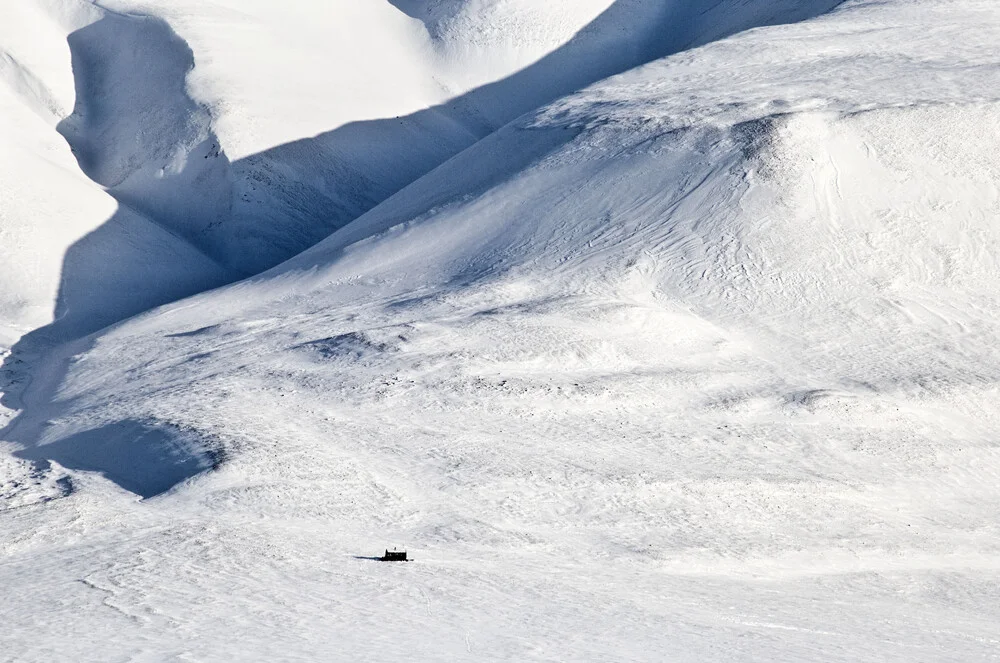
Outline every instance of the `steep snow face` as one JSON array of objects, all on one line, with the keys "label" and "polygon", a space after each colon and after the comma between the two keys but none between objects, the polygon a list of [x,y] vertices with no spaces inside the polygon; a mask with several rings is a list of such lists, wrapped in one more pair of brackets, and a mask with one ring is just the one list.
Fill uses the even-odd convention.
[{"label": "steep snow face", "polygon": [[[0,515],[8,532],[3,580],[14,600],[0,605],[20,647],[31,654],[194,655],[202,659],[407,657],[423,660],[978,660],[996,652],[998,519],[998,282],[1000,11],[992,1],[852,2],[820,20],[753,31],[656,62],[563,98],[506,126],[402,190],[300,256],[249,280],[158,309],[54,353],[24,395],[29,406],[3,434],[18,450],[4,471],[22,478],[2,488],[24,509]],[[40,646],[28,635],[40,612],[73,639]],[[394,567],[365,559],[386,546],[406,544],[418,562]]]},{"label": "steep snow face", "polygon": [[[225,273],[187,243],[136,210],[117,206],[115,199],[81,172],[67,143],[55,130],[81,100],[75,97],[67,34],[77,34],[102,17],[101,12],[85,2],[37,2],[33,1],[0,3],[0,109],[4,129],[0,134],[0,344],[8,347],[24,333],[52,324],[45,332],[50,338],[65,339],[84,334],[145,309],[226,282]],[[101,136],[118,144],[132,142],[141,129],[133,124],[126,140],[121,133]],[[122,118],[112,109],[106,122],[116,122]],[[88,150],[76,152],[87,163]],[[132,163],[145,156],[128,155]]]},{"label": "steep snow face", "polygon": [[[35,3],[8,2],[1,5],[5,20],[0,23],[0,107],[4,129],[0,134],[0,235],[0,346],[10,346],[21,334],[50,322],[62,255],[74,239],[99,224],[112,209],[106,197],[75,171],[71,154],[52,129],[73,102],[72,76],[61,59],[69,57],[64,30],[45,15]],[[58,197],[50,195],[50,185],[62,181],[57,189],[76,191],[77,195]],[[43,222],[53,217],[64,219],[61,228],[49,227]],[[38,213],[43,223],[30,223],[29,215]]]},{"label": "steep snow face", "polygon": [[5,19],[0,27],[0,80],[6,85],[5,98],[12,94],[48,123],[54,124],[67,114],[72,105],[74,92],[72,74],[65,66],[69,59],[69,53],[65,38],[67,31],[35,2],[8,2],[2,4]]}]

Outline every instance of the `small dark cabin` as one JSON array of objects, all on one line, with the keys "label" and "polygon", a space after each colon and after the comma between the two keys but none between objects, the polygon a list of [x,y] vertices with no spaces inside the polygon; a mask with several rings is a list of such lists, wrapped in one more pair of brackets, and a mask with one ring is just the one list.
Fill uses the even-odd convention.
[{"label": "small dark cabin", "polygon": [[381,559],[381,561],[408,561],[407,555],[406,551],[395,551],[397,550],[389,551],[387,548],[384,555]]}]

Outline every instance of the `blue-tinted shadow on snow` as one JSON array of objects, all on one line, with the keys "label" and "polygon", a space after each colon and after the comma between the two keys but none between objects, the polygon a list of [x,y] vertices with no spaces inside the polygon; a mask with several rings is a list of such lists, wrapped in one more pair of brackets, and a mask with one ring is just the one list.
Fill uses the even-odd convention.
[{"label": "blue-tinted shadow on snow", "polygon": [[35,462],[44,467],[51,460],[67,468],[81,471],[98,472],[124,489],[145,498],[162,494],[181,482],[218,465],[221,459],[219,453],[193,434],[167,425],[131,420],[124,420],[68,436],[52,443],[28,448],[16,453],[18,457]]}]

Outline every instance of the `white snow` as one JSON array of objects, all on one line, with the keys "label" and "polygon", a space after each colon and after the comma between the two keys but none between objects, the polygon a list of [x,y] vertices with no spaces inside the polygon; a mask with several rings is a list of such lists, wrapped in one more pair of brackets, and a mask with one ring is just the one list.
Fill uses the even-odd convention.
[{"label": "white snow", "polygon": [[[0,321],[7,326],[0,464],[0,621],[9,660],[595,660],[967,661],[1000,659],[1000,452],[998,448],[1000,217],[1000,7],[984,0],[724,1],[720,2],[457,0],[332,3],[126,0],[104,3],[2,1],[0,41],[0,112],[11,131],[0,135]],[[387,565],[368,558],[404,546],[416,561]],[[52,52],[75,64],[68,83]]]}]

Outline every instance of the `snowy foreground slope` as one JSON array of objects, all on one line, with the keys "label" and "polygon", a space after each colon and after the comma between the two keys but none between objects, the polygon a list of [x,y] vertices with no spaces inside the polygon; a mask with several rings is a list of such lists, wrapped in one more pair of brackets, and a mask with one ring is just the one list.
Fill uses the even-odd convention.
[{"label": "snowy foreground slope", "polygon": [[[793,21],[722,39],[667,2],[552,4],[550,31],[519,53],[483,24],[524,32],[530,3],[399,2],[354,4],[359,19],[410,35],[442,86],[393,96],[467,134],[431,159],[415,137],[459,134],[413,129],[413,181],[373,184],[356,218],[305,252],[250,279],[163,306],[86,337],[86,324],[62,326],[62,346],[36,333],[7,359],[3,404],[10,409],[1,458],[0,656],[15,660],[657,660],[972,661],[1000,659],[1000,425],[996,405],[1000,375],[1000,189],[1000,8],[988,0],[853,1],[809,21],[835,3],[689,3],[749,26]],[[193,53],[183,117],[210,118],[179,140],[203,160],[299,178],[317,164],[330,169],[329,192],[350,152],[332,158],[319,140],[296,165],[260,150],[290,139],[266,96],[238,99],[237,67],[223,63],[241,29],[258,30],[272,3],[141,3]],[[675,19],[690,35],[634,55],[651,63],[587,87],[583,79],[502,109],[496,76],[533,81],[535,59],[624,10]],[[43,191],[54,162],[98,211],[109,196],[142,219],[176,210],[140,172],[131,188],[114,182],[114,159],[87,160],[85,147],[123,130],[112,111],[96,129],[79,113],[61,131],[81,162],[76,172],[57,140],[24,147]],[[53,124],[78,100],[64,80],[43,98],[22,82],[0,109],[31,127],[29,111]],[[205,259],[205,288],[242,270],[178,212],[168,237]],[[204,178],[178,167],[179,187],[251,181],[205,165]],[[417,561],[393,566],[366,559],[391,546],[406,546]],[[275,218],[287,221],[288,197],[262,184]],[[58,82],[56,65],[21,57],[22,69]],[[330,107],[353,123],[387,107]],[[456,72],[463,50],[478,50],[483,69]],[[31,191],[1,202],[0,213],[29,208]],[[294,5],[273,35],[307,19]],[[206,140],[222,147],[214,161],[197,152]],[[21,317],[21,330],[48,321]],[[245,216],[243,228],[268,228]]]}]

